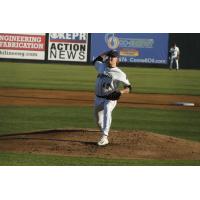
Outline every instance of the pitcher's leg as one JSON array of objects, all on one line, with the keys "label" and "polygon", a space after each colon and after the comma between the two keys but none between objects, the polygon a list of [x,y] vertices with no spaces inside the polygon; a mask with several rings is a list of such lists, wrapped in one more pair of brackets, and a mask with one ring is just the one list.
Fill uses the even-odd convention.
[{"label": "pitcher's leg", "polygon": [[102,133],[107,136],[109,135],[109,131],[111,126],[112,118],[112,112],[115,107],[117,103],[117,101],[115,101],[107,100],[106,102],[105,100],[104,107],[104,120]]},{"label": "pitcher's leg", "polygon": [[101,132],[103,128],[103,115],[104,117],[103,104],[102,106],[98,105],[100,106],[95,106],[94,112],[94,116],[96,123],[100,130]]}]

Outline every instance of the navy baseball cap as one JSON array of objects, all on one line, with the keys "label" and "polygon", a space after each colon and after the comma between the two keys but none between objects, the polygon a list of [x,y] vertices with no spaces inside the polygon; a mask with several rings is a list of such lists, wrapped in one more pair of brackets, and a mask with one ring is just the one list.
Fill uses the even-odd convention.
[{"label": "navy baseball cap", "polygon": [[119,57],[119,52],[115,50],[111,50],[108,54],[109,57]]}]

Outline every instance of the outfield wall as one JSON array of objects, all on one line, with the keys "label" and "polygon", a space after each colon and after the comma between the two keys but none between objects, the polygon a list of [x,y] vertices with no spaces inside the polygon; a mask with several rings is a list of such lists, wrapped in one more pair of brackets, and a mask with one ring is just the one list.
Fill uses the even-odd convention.
[{"label": "outfield wall", "polygon": [[175,41],[179,47],[181,52],[180,61],[180,67],[185,68],[196,67],[200,67],[200,63],[198,59],[198,54],[200,51],[200,34],[154,33],[81,33],[36,33],[32,34],[14,33],[0,33],[0,61],[29,62],[52,63],[73,63],[90,64],[95,57],[100,53],[114,48],[120,52],[120,62],[126,66],[143,66],[148,67],[155,66],[168,68],[169,63],[168,56],[169,48]]}]

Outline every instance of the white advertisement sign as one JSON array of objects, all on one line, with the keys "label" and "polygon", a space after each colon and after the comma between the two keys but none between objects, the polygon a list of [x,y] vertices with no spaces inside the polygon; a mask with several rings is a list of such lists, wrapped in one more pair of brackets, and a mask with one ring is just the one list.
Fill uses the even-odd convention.
[{"label": "white advertisement sign", "polygon": [[70,61],[83,62],[87,62],[87,58],[88,38],[88,34],[86,33],[50,33],[49,36],[48,58],[48,60],[63,61]]}]

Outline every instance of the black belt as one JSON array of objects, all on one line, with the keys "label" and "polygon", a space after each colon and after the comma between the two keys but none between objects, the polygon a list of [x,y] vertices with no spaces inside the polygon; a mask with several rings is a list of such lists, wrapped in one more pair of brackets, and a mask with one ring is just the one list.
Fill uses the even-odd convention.
[{"label": "black belt", "polygon": [[107,96],[106,95],[104,96],[95,95],[100,98],[105,98],[106,100]]},{"label": "black belt", "polygon": [[113,78],[109,75],[105,74],[99,74],[98,73],[97,78],[105,78],[103,77]]}]

